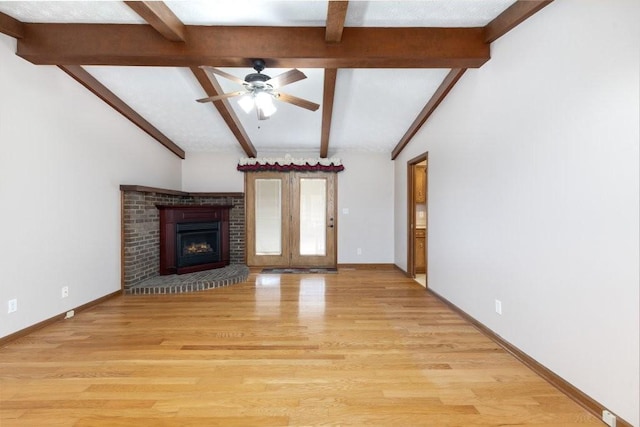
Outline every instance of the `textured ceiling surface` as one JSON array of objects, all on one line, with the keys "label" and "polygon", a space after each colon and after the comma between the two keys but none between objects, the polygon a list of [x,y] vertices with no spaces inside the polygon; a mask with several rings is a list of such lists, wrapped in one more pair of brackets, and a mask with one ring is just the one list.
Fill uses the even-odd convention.
[{"label": "textured ceiling surface", "polygon": [[58,23],[109,23],[132,24],[145,24],[146,22],[123,2],[115,1],[0,1],[0,11],[5,13],[23,22],[41,23],[45,22]]},{"label": "textured ceiling surface", "polygon": [[512,4],[513,0],[451,0],[447,1],[433,0],[413,1],[355,1],[350,3],[346,19],[345,26],[352,27],[480,27],[485,25]]},{"label": "textured ceiling surface", "polygon": [[357,149],[373,151],[391,151],[404,134],[425,104],[431,97],[449,70],[437,69],[341,69],[338,73],[338,79],[336,85],[336,94],[340,94],[334,102],[334,116],[332,124],[331,147],[349,149]]},{"label": "textured ceiling surface", "polygon": [[238,144],[217,111],[208,104],[198,103],[194,100],[207,96],[189,69],[168,67],[125,67],[103,66],[85,66],[84,68],[126,103],[149,121],[164,134],[179,145],[186,151],[199,151],[235,149]]},{"label": "textured ceiling surface", "polygon": [[[356,0],[350,2],[345,27],[465,27],[484,26],[514,2],[514,0],[376,0],[370,1]],[[165,1],[181,21],[188,25],[247,25],[270,26],[324,26],[326,22],[327,0],[208,0],[192,1]],[[0,11],[24,22],[113,23],[146,23],[121,1],[0,1]]]},{"label": "textured ceiling surface", "polygon": [[[329,143],[329,154],[338,150],[360,150],[390,152],[399,141],[448,73],[450,69],[342,69],[338,70]],[[86,70],[185,151],[241,151],[235,137],[211,103],[201,104],[194,100],[207,96],[190,69],[167,67],[85,66]],[[423,0],[365,1],[351,0],[349,4],[344,27],[482,27],[510,6],[515,0]],[[236,97],[229,101],[251,141],[258,151],[314,152],[319,149],[322,124],[324,69],[301,69],[308,78],[283,87],[283,92],[321,104],[320,110],[313,112],[276,100],[277,112],[268,120],[258,121],[255,113],[246,113],[239,108]],[[211,0],[205,1],[168,1],[164,2],[185,25],[272,26],[306,26],[325,27],[329,2],[318,0],[283,1],[279,0]],[[147,24],[130,7],[120,1],[0,1],[0,11],[23,22]],[[242,89],[237,83],[218,76],[218,81],[226,93]],[[248,68],[222,68],[227,72],[241,78],[254,71]],[[264,73],[274,77],[288,69],[269,68],[268,60]]]}]

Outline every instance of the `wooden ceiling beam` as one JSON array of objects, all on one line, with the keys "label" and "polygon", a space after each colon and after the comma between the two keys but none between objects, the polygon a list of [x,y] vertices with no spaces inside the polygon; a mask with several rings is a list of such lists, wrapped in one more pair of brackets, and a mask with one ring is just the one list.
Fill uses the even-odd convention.
[{"label": "wooden ceiling beam", "polygon": [[554,0],[519,0],[514,3],[487,25],[484,30],[486,43],[491,43],[496,40],[540,10],[549,4]]},{"label": "wooden ceiling beam", "polygon": [[176,155],[182,159],[185,159],[185,152],[124,102],[112,92],[103,85],[82,67],[75,65],[66,66],[62,65],[58,67],[61,69],[109,105],[124,116],[134,124],[151,136]]},{"label": "wooden ceiling beam", "polygon": [[325,41],[329,43],[337,43],[341,42],[348,6],[348,0],[330,0],[328,3],[328,9],[326,25]]},{"label": "wooden ceiling beam", "polygon": [[435,110],[444,99],[467,69],[452,69],[445,78],[423,109],[418,115],[403,137],[393,150],[391,159],[394,160],[414,136]]},{"label": "wooden ceiling beam", "polygon": [[[323,101],[320,155],[321,158],[326,158],[328,154],[331,127],[337,75],[337,68],[327,68],[324,70]],[[326,43],[341,43],[348,6],[348,0],[330,0],[328,3],[328,8],[326,24],[325,39]]]},{"label": "wooden ceiling beam", "polygon": [[320,157],[325,159],[328,155],[328,152],[331,126],[336,83],[337,77],[337,69],[325,69],[324,74],[324,82],[322,118],[321,139]]},{"label": "wooden ceiling beam", "polygon": [[[227,99],[224,99],[212,102],[220,114],[248,157],[257,157],[257,152],[241,123]],[[209,78],[208,74],[202,69],[198,67],[191,67],[192,72],[208,96],[216,96],[224,93],[217,80]]]},{"label": "wooden ceiling beam", "polygon": [[0,13],[0,32],[12,37],[19,39],[23,38],[25,33],[24,24],[12,17],[1,12]]},{"label": "wooden ceiling beam", "polygon": [[32,63],[42,65],[76,64],[82,65],[163,66],[190,67],[204,65],[235,67],[246,67],[251,65],[249,58],[264,58],[271,68],[477,68],[490,59],[489,45],[484,42],[483,28],[368,28],[344,27],[342,43],[325,43],[325,28],[319,27],[261,27],[185,26],[186,43],[173,43],[158,37],[155,29],[145,25],[79,24],[46,24],[30,23],[25,25],[25,37],[18,40],[17,54]]},{"label": "wooden ceiling beam", "polygon": [[185,42],[185,26],[164,2],[160,1],[126,1],[124,2],[166,39],[175,42]]}]

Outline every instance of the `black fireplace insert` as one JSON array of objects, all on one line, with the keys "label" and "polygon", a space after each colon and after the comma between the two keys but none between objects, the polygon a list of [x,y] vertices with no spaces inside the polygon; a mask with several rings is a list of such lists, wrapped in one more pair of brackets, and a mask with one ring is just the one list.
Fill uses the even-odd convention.
[{"label": "black fireplace insert", "polygon": [[221,244],[220,222],[214,222],[180,223],[176,224],[176,265],[178,268],[210,263],[221,261]]}]

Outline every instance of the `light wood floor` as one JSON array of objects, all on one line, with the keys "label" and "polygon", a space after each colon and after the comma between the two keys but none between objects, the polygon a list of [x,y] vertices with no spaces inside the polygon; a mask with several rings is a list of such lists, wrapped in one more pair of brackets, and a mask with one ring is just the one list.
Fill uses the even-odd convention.
[{"label": "light wood floor", "polygon": [[395,271],[343,271],[333,275],[251,275],[250,282],[193,294],[154,296],[122,296],[12,342],[0,350],[0,426],[271,426],[300,425],[457,426],[519,425],[552,426],[603,425],[579,406],[529,370],[424,290],[419,284]]}]

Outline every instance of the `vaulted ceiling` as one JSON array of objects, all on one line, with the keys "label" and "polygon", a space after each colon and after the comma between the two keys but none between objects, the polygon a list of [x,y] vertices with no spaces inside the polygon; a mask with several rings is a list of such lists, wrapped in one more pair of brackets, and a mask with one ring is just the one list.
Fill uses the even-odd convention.
[{"label": "vaulted ceiling", "polygon": [[[17,39],[17,55],[37,65],[56,65],[181,158],[196,151],[235,151],[253,158],[260,152],[315,152],[323,158],[338,150],[361,150],[387,152],[394,159],[417,132],[468,68],[479,68],[490,59],[490,44],[548,4],[551,0],[394,0],[390,1],[254,0],[220,0],[212,1],[55,1],[0,1],[0,31]],[[241,90],[242,86],[232,80],[207,74],[200,66],[213,66],[242,79],[254,70],[250,67],[254,58],[266,60],[265,74],[274,77],[296,67],[308,77],[284,87],[283,92],[321,105],[316,112],[275,100],[278,111],[268,120],[259,120],[255,113],[246,114],[237,104],[238,97],[201,104],[196,99]]]}]

